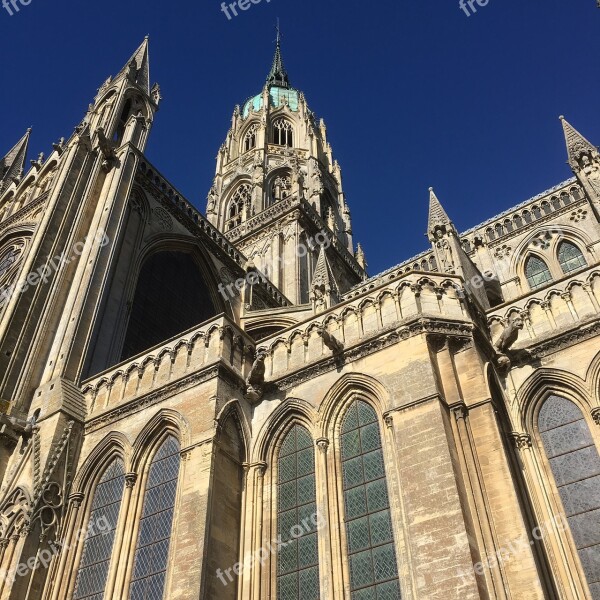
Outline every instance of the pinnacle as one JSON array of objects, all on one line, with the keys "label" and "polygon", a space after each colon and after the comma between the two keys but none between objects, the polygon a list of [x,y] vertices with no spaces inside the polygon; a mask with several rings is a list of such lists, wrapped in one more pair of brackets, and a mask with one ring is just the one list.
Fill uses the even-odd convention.
[{"label": "pinnacle", "polygon": [[561,115],[560,119],[562,123],[568,153],[569,163],[577,162],[581,155],[588,152],[594,152],[596,149],[594,145],[590,142],[580,133]]},{"label": "pinnacle", "polygon": [[432,187],[429,188],[430,196],[429,208],[428,229],[429,231],[433,231],[437,225],[449,225],[451,222],[447,214],[443,208]]},{"label": "pinnacle", "polygon": [[149,36],[146,36],[143,41],[128,61],[118,75],[131,73],[133,72],[132,78],[134,78],[134,82],[141,87],[143,91],[149,94],[150,90],[149,69]]},{"label": "pinnacle", "polygon": [[12,179],[19,178],[22,173],[27,153],[31,128],[29,128],[23,136],[11,150],[6,155],[0,162],[0,181],[6,181]]}]

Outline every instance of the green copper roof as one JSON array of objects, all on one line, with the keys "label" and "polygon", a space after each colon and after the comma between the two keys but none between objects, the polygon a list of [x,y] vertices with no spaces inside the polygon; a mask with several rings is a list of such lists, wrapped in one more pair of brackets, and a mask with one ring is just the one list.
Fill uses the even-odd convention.
[{"label": "green copper roof", "polygon": [[[276,108],[285,104],[294,112],[298,112],[299,97],[299,93],[296,89],[289,88],[271,87],[269,90],[269,98],[270,106]],[[260,111],[263,107],[263,98],[262,94],[258,94],[245,103],[242,110],[242,118],[246,119],[252,111]]]}]

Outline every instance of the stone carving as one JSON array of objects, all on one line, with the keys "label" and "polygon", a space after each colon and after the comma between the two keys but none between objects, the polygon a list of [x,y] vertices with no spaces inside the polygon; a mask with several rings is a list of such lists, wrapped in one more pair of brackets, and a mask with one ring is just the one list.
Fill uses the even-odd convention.
[{"label": "stone carving", "polygon": [[524,327],[524,320],[520,317],[515,317],[507,326],[494,344],[494,348],[496,351],[496,363],[499,368],[504,371],[510,370],[511,362],[508,353],[510,349],[518,339],[519,333]]},{"label": "stone carving", "polygon": [[263,349],[259,349],[249,374],[246,380],[246,390],[245,394],[247,399],[253,404],[260,401],[264,393],[265,377],[265,367],[266,351]]},{"label": "stone carving", "polygon": [[320,328],[317,333],[322,337],[324,345],[333,352],[334,355],[340,354],[344,348],[343,344],[339,341],[324,328]]},{"label": "stone carving", "polygon": [[512,320],[504,330],[499,338],[495,343],[494,346],[499,353],[506,353],[518,339],[519,332],[524,328],[524,323],[522,317],[517,317]]},{"label": "stone carving", "polygon": [[163,231],[171,231],[173,228],[173,221],[170,215],[164,208],[160,207],[155,207],[153,210],[153,221],[156,226]]},{"label": "stone carving", "polygon": [[38,430],[37,421],[37,415],[33,415],[27,421],[3,414],[0,417],[0,437],[5,445],[9,448],[14,449],[21,437],[24,442],[23,446],[28,443],[34,432]]},{"label": "stone carving", "polygon": [[103,126],[99,126],[96,131],[98,138],[98,146],[104,158],[102,164],[102,168],[107,172],[111,170],[118,162],[115,152],[114,144],[106,137]]}]

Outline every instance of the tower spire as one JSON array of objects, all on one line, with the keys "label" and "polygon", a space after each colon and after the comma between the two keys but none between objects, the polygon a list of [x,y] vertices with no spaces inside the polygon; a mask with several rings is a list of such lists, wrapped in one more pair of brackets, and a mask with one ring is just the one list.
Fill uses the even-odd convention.
[{"label": "tower spire", "polygon": [[150,94],[149,63],[149,36],[147,35],[141,44],[120,72],[118,76],[125,74],[135,83],[141,87],[146,94]]},{"label": "tower spire", "polygon": [[579,163],[583,156],[584,155],[592,155],[597,153],[597,148],[581,134],[561,115],[560,118],[562,124],[566,142],[568,155],[568,160],[571,167],[575,169],[579,167]]},{"label": "tower spire", "polygon": [[17,180],[21,177],[27,153],[31,128],[29,128],[24,135],[10,151],[6,155],[0,162],[0,187],[5,187],[5,184],[10,182],[10,180]]},{"label": "tower spire", "polygon": [[274,86],[287,89],[290,87],[289,78],[284,66],[281,53],[281,34],[279,24],[279,18],[278,20],[276,28],[277,33],[275,54],[273,60],[270,72],[267,78],[266,83],[269,88]]}]

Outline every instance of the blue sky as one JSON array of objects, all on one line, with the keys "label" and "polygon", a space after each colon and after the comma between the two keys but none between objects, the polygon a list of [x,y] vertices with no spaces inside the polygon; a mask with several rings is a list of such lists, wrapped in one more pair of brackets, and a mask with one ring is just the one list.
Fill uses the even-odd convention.
[{"label": "blue sky", "polygon": [[121,68],[147,33],[151,40],[151,80],[160,82],[164,98],[147,149],[148,158],[202,211],[213,176],[216,153],[226,134],[234,105],[260,91],[272,60],[275,18],[281,18],[284,59],[293,85],[304,91],[312,111],[325,119],[335,155],[343,169],[345,190],[353,215],[355,237],[365,248],[371,275],[426,249],[427,189],[432,185],[455,223],[462,231],[570,177],[558,115],[562,114],[595,144],[600,144],[598,55],[600,50],[600,13],[595,0],[491,0],[468,18],[455,0],[326,0],[264,0],[229,21],[221,11],[220,0],[85,2],[78,0],[33,0],[12,16],[0,8],[0,48],[3,55],[0,152],[7,151],[29,125],[34,127],[30,153],[49,152],[52,141],[69,136],[103,81]]}]

